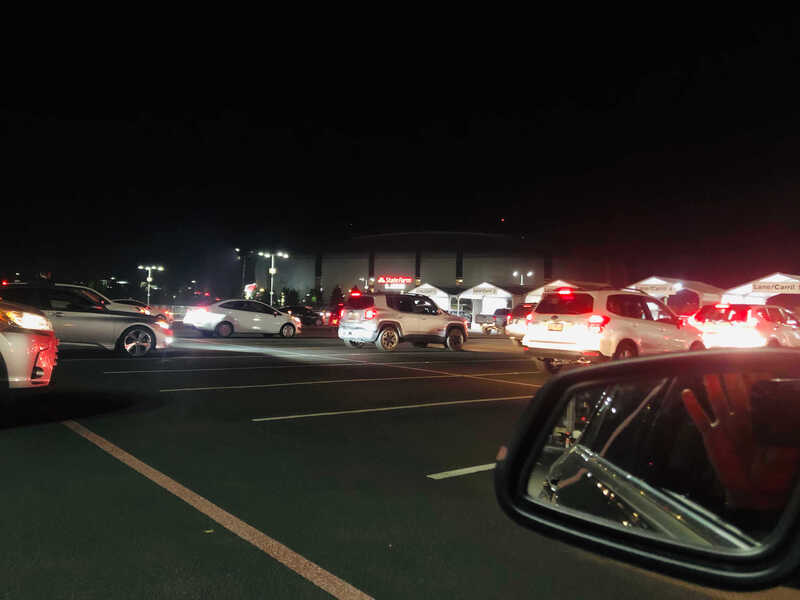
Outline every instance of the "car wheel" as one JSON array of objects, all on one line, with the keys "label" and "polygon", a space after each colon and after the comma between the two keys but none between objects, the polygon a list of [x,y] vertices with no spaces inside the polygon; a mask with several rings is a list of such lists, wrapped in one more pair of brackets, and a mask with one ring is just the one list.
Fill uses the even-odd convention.
[{"label": "car wheel", "polygon": [[451,351],[462,351],[465,341],[465,337],[463,331],[458,328],[452,328],[446,333],[445,344],[446,348]]},{"label": "car wheel", "polygon": [[213,337],[214,335],[214,331],[200,330],[202,337],[209,338]]},{"label": "car wheel", "polygon": [[233,325],[228,322],[223,322],[216,325],[215,332],[218,337],[222,337],[226,338],[231,336],[234,332]]},{"label": "car wheel", "polygon": [[621,360],[638,357],[638,351],[634,343],[629,341],[622,341],[619,345],[613,356],[613,360]]},{"label": "car wheel", "polygon": [[296,331],[294,325],[287,323],[281,327],[280,332],[280,336],[284,338],[289,338],[294,337]]},{"label": "car wheel", "polygon": [[400,337],[396,329],[392,327],[386,327],[380,331],[375,343],[378,349],[384,352],[392,352],[398,348],[400,341]]},{"label": "car wheel", "polygon": [[691,351],[702,351],[706,349],[706,348],[702,342],[693,342],[689,349]]},{"label": "car wheel", "polygon": [[151,354],[155,348],[155,336],[153,332],[147,328],[142,326],[135,326],[123,332],[118,343],[118,348],[121,353],[129,357],[140,358]]},{"label": "car wheel", "polygon": [[9,407],[11,397],[7,371],[4,363],[2,357],[0,357],[0,409]]},{"label": "car wheel", "polygon": [[347,347],[356,348],[362,348],[364,345],[364,343],[355,341],[347,340],[345,340],[344,343]]},{"label": "car wheel", "polygon": [[426,348],[428,345],[428,343],[426,342],[413,342],[412,346],[419,348]]},{"label": "car wheel", "polygon": [[541,359],[540,361],[542,366],[545,370],[551,374],[555,374],[559,372],[562,368],[562,364],[558,362],[553,359]]}]

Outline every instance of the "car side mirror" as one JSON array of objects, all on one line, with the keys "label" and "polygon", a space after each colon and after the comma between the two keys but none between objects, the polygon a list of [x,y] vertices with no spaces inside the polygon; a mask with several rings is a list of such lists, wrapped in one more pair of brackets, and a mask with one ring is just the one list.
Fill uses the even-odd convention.
[{"label": "car side mirror", "polygon": [[797,485],[800,462],[800,366],[794,351],[765,349],[703,352],[639,359],[569,371],[552,379],[538,392],[521,418],[514,439],[500,450],[495,472],[495,490],[501,507],[516,522],[549,536],[662,572],[671,572],[717,586],[767,587],[787,578],[800,564],[800,490]]}]

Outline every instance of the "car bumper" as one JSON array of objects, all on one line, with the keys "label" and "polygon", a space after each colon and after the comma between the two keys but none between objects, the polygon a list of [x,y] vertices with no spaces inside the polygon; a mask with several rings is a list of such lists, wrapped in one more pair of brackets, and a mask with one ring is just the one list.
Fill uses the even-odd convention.
[{"label": "car bumper", "polygon": [[8,379],[8,384],[11,389],[19,389],[44,387],[49,386],[54,368],[57,362],[58,340],[54,335],[36,332],[15,332],[5,331],[0,336],[0,353],[6,368]]},{"label": "car bumper", "polygon": [[567,361],[579,361],[583,362],[596,363],[608,361],[611,357],[603,354],[596,350],[578,350],[550,349],[530,348],[531,353],[537,358],[544,359],[553,359]]},{"label": "car bumper", "polygon": [[350,325],[344,326],[340,325],[338,329],[338,336],[341,340],[360,342],[374,342],[377,337],[377,328],[373,325],[368,326]]}]

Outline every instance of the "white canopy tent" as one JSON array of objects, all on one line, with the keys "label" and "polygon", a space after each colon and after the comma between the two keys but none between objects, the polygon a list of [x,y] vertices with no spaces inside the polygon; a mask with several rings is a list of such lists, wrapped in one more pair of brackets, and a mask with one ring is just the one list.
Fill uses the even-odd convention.
[{"label": "white canopy tent", "polygon": [[446,292],[432,285],[425,283],[412,289],[407,293],[415,293],[427,296],[436,303],[437,306],[443,310],[448,311],[450,310],[450,295]]},{"label": "white canopy tent", "polygon": [[496,309],[509,307],[512,297],[511,293],[489,282],[482,282],[482,283],[466,290],[458,296],[459,301],[466,300],[473,300],[473,314],[493,314]]},{"label": "white canopy tent", "polygon": [[546,293],[555,292],[558,288],[565,287],[575,288],[579,286],[564,280],[559,279],[531,291],[525,296],[525,303],[537,303],[541,301],[542,296]]},{"label": "white canopy tent", "polygon": [[781,294],[800,294],[800,275],[783,274],[778,272],[730,289],[725,291],[722,297],[722,302],[749,304],[765,304],[768,298]]},{"label": "white canopy tent", "polygon": [[659,298],[666,298],[684,290],[688,290],[697,294],[701,305],[720,301],[724,292],[723,289],[703,282],[658,276],[654,275],[628,286],[630,288],[637,289],[652,296]]}]

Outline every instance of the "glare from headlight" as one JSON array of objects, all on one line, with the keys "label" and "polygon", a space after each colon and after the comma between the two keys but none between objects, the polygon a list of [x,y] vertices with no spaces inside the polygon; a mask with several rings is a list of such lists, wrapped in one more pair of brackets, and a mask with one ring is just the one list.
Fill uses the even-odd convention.
[{"label": "glare from headlight", "polygon": [[165,321],[159,320],[155,323],[163,329],[169,329],[169,325]]},{"label": "glare from headlight", "polygon": [[53,329],[52,325],[46,317],[32,313],[21,311],[6,311],[5,313],[6,317],[14,323],[18,327],[26,329],[44,331],[52,331]]}]

